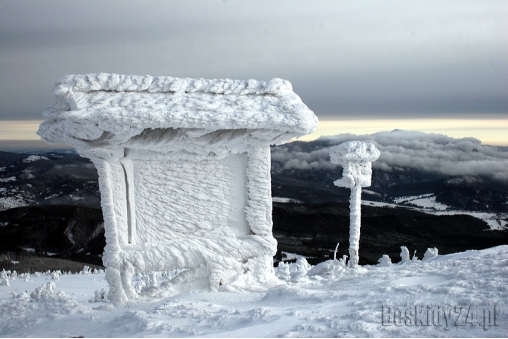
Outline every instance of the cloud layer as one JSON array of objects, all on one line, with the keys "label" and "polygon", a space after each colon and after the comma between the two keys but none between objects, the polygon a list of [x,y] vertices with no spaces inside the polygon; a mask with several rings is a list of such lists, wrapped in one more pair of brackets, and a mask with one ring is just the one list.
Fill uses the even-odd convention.
[{"label": "cloud layer", "polygon": [[508,8],[503,0],[442,1],[436,0],[417,1],[389,0],[381,2],[370,1],[242,0],[204,0],[170,1],[155,0],[148,2],[132,0],[114,1],[69,1],[3,0],[0,4],[0,119],[40,119],[42,110],[52,102],[51,91],[53,85],[62,75],[104,72],[195,77],[269,80],[274,77],[288,79],[306,104],[321,118],[354,117],[424,117],[504,115],[507,111],[508,40],[505,26]]},{"label": "cloud layer", "polygon": [[417,171],[422,173],[443,176],[454,176],[475,180],[479,179],[508,184],[508,152],[494,146],[483,146],[479,140],[472,138],[453,138],[440,134],[429,134],[421,132],[396,130],[391,132],[382,132],[365,135],[343,134],[330,137],[323,137],[314,142],[309,143],[310,150],[304,149],[297,143],[273,149],[272,154],[272,160],[281,163],[285,170],[296,169],[304,170],[331,169],[337,167],[329,161],[329,153],[330,147],[350,140],[368,141],[373,142],[380,151],[382,156],[373,164],[373,168],[388,172],[395,172],[400,173]]}]

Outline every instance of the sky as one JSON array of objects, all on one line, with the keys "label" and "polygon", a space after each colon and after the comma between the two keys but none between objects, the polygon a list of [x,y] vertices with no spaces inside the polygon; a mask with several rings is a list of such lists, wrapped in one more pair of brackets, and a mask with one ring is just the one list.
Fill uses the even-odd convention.
[{"label": "sky", "polygon": [[0,8],[0,141],[17,139],[36,140],[35,130],[42,119],[42,111],[52,103],[52,89],[56,81],[64,75],[102,72],[126,74],[268,80],[275,77],[290,80],[295,91],[320,119],[318,130],[303,140],[341,133],[363,134],[398,129],[438,132],[455,137],[475,137],[488,144],[508,145],[508,1],[300,1],[296,0],[260,1],[241,0],[171,1],[57,1],[1,0]]}]

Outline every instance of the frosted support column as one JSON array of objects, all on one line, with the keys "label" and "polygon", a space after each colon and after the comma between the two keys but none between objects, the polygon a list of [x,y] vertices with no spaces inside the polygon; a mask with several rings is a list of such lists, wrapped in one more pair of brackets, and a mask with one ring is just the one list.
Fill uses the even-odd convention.
[{"label": "frosted support column", "polygon": [[359,246],[361,219],[361,187],[370,187],[371,183],[372,168],[371,163],[379,158],[380,153],[373,144],[359,141],[350,141],[331,148],[330,153],[331,162],[335,164],[339,164],[343,166],[343,177],[333,183],[339,187],[351,188],[350,205],[350,236],[349,241],[350,245],[349,250],[350,257],[349,264],[350,267],[357,267],[359,260]]},{"label": "frosted support column", "polygon": [[121,161],[124,157],[124,148],[112,150],[98,148],[85,150],[77,149],[78,153],[82,156],[89,158],[95,165],[97,169],[99,178],[99,185],[101,193],[101,205],[104,219],[106,244],[103,259],[103,263],[106,268],[106,279],[110,287],[108,298],[113,304],[117,305],[129,300],[136,299],[137,296],[130,284],[130,280],[133,273],[132,265],[125,265],[121,255],[123,250],[129,241],[128,237],[129,231],[128,200],[128,193],[125,169],[122,165]]},{"label": "frosted support column", "polygon": [[356,186],[351,188],[350,203],[350,218],[349,251],[350,259],[349,263],[350,267],[354,267],[358,264],[359,260],[359,242],[360,238],[361,216],[361,186]]}]

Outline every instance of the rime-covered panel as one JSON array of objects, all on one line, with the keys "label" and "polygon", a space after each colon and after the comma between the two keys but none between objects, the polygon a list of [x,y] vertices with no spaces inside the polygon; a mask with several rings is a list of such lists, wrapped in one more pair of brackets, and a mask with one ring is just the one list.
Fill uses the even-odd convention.
[{"label": "rime-covered panel", "polygon": [[190,236],[217,237],[226,235],[233,236],[241,236],[251,233],[245,215],[245,208],[247,204],[246,181],[246,175],[245,171],[247,159],[244,154],[230,156],[219,160],[187,161],[179,162],[134,160],[134,167],[135,203],[137,244],[151,244],[166,241],[172,241],[176,238]]}]

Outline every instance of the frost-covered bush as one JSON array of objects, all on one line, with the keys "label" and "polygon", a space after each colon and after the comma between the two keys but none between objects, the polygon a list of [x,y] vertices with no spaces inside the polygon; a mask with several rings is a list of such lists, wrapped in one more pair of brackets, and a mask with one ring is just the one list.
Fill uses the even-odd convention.
[{"label": "frost-covered bush", "polygon": [[346,268],[346,262],[344,256],[341,260],[329,260],[322,262],[315,266],[310,269],[307,274],[309,276],[331,276],[342,273]]},{"label": "frost-covered bush", "polygon": [[25,283],[26,282],[30,281],[30,273],[22,273],[18,276],[20,279],[24,279]]},{"label": "frost-covered bush", "polygon": [[296,281],[301,277],[305,276],[312,267],[305,258],[300,258],[294,263],[288,263],[280,262],[278,266],[275,271],[276,276],[281,280],[286,281]]},{"label": "frost-covered bush", "polygon": [[79,274],[84,274],[88,275],[91,274],[91,271],[89,266],[85,265]]},{"label": "frost-covered bush", "polygon": [[0,282],[0,286],[10,286],[8,272],[10,273],[10,271],[8,271],[2,270],[2,272],[0,276],[1,281]]},{"label": "frost-covered bush", "polygon": [[400,264],[409,263],[411,260],[410,255],[408,250],[406,246],[401,246],[401,254],[400,252],[401,260]]},{"label": "frost-covered bush", "polygon": [[109,301],[107,297],[109,292],[108,289],[104,288],[99,289],[101,290],[95,290],[94,293],[94,298],[90,299],[89,302],[107,302]]},{"label": "frost-covered bush", "polygon": [[59,271],[54,271],[49,273],[50,277],[51,275],[51,280],[59,280],[62,273],[58,270]]},{"label": "frost-covered bush", "polygon": [[47,298],[47,296],[53,293],[56,287],[55,283],[50,281],[40,287],[36,288],[30,295],[31,298],[36,299],[43,299]]},{"label": "frost-covered bush", "polygon": [[386,267],[392,265],[392,263],[391,258],[387,255],[385,254],[378,260],[379,266],[384,266]]},{"label": "frost-covered bush", "polygon": [[412,258],[411,259],[412,262],[414,262],[418,261],[418,256],[417,258],[416,253],[417,251],[415,250]]},{"label": "frost-covered bush", "polygon": [[275,271],[276,277],[281,280],[288,282],[291,280],[290,268],[288,263],[284,263],[282,260],[281,262],[279,262],[278,266]]},{"label": "frost-covered bush", "polygon": [[305,276],[307,273],[312,267],[307,261],[305,258],[299,258],[290,268],[291,275],[293,280],[295,280],[302,276]]},{"label": "frost-covered bush", "polygon": [[30,295],[25,291],[20,293],[12,292],[11,295],[12,299],[16,299],[20,300],[29,301],[30,299]]},{"label": "frost-covered bush", "polygon": [[438,249],[434,247],[435,248],[428,248],[424,254],[423,262],[424,261],[425,261],[433,258],[438,256]]}]

